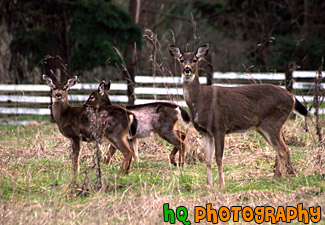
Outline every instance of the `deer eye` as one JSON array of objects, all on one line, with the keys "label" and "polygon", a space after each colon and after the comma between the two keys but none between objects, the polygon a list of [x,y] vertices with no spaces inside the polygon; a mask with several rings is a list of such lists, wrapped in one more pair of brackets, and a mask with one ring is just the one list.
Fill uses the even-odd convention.
[{"label": "deer eye", "polygon": [[93,100],[94,98],[94,96],[90,96],[90,99]]},{"label": "deer eye", "polygon": [[64,87],[61,89],[64,91],[67,89]]},{"label": "deer eye", "polygon": [[197,61],[197,59],[193,59],[193,63],[196,63]]},{"label": "deer eye", "polygon": [[184,63],[184,59],[180,59],[180,62],[183,63]]},{"label": "deer eye", "polygon": [[56,86],[55,88],[54,86],[53,90],[57,90]]}]

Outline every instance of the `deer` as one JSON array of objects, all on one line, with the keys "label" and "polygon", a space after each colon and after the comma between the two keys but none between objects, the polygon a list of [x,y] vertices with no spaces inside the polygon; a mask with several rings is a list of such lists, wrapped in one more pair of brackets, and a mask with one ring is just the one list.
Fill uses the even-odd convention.
[{"label": "deer", "polygon": [[[70,140],[72,150],[71,154],[72,156],[73,172],[74,176],[79,173],[79,157],[81,140],[89,143],[91,142],[98,141],[100,142],[104,139],[108,140],[113,145],[120,150],[124,157],[120,171],[120,174],[124,173],[128,173],[131,166],[132,157],[134,157],[134,151],[128,146],[127,137],[130,135],[135,135],[137,121],[134,114],[124,108],[117,106],[102,106],[95,110],[82,107],[73,107],[69,105],[68,98],[68,90],[77,83],[77,75],[69,79],[65,82],[59,82],[46,75],[43,75],[43,81],[52,89],[52,108],[54,120],[55,120],[62,135]],[[131,129],[131,134],[128,133]]]},{"label": "deer", "polygon": [[[175,156],[178,151],[179,153],[179,167],[182,168],[185,162],[186,145],[184,141],[186,137],[186,133],[182,131],[175,129],[176,122],[180,119],[187,125],[190,121],[188,113],[183,108],[176,104],[165,102],[153,102],[155,103],[150,103],[132,106],[126,106],[126,109],[131,111],[136,116],[138,123],[136,134],[132,138],[130,141],[130,146],[133,146],[136,162],[139,162],[138,149],[138,143],[139,139],[146,138],[154,134],[156,134],[171,144],[175,146],[169,156],[170,163],[176,166]],[[85,106],[96,108],[106,105],[112,105],[112,104],[109,98],[109,94],[111,82],[102,81],[99,85],[97,90],[91,93],[84,105]],[[110,161],[117,149],[113,146],[108,150],[106,164]]]},{"label": "deer", "polygon": [[294,109],[304,116],[307,116],[308,111],[297,99],[292,93],[280,87],[269,84],[259,84],[234,87],[210,86],[204,86],[199,82],[198,67],[199,61],[208,54],[209,49],[209,45],[205,44],[197,49],[196,52],[182,52],[179,48],[173,45],[169,45],[169,51],[171,55],[179,61],[182,79],[183,90],[183,94],[185,101],[189,108],[191,120],[195,128],[202,136],[205,152],[205,160],[207,171],[207,186],[212,187],[212,168],[213,152],[216,157],[219,179],[219,185],[221,190],[225,188],[225,183],[223,173],[223,164],[224,142],[226,134],[244,132],[250,129],[255,129],[275,150],[277,154],[274,173],[274,177],[282,177],[285,167],[289,174],[298,176],[292,166],[290,159],[289,150],[285,143],[281,134],[282,129],[287,120]]}]

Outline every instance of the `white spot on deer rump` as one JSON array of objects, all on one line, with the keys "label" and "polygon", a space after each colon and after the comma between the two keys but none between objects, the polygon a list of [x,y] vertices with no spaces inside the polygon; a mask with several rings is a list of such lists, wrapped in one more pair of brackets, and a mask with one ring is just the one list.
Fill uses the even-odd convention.
[{"label": "white spot on deer rump", "polygon": [[152,124],[153,120],[157,117],[157,115],[153,110],[145,108],[145,109],[136,110],[132,110],[130,111],[134,113],[137,120],[137,127],[136,138],[145,138],[151,136],[151,132],[153,132],[153,128]]}]

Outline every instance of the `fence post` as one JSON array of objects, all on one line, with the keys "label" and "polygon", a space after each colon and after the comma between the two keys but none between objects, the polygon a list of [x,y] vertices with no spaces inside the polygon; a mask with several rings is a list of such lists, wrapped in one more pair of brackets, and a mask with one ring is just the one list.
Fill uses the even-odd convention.
[{"label": "fence post", "polygon": [[292,80],[293,76],[293,71],[294,71],[299,68],[298,67],[296,63],[297,62],[289,62],[285,64],[285,85],[287,90],[291,92],[292,92],[293,78]]},{"label": "fence post", "polygon": [[288,62],[287,64],[286,62],[285,69],[285,86],[288,91],[292,92],[293,86],[293,72],[297,67],[295,62]]},{"label": "fence post", "polygon": [[[322,63],[315,77],[315,87],[314,102],[313,104],[315,108],[316,126],[316,133],[318,136],[320,145],[321,144],[325,144],[321,142],[323,142],[321,124],[320,126],[319,117],[319,109],[323,99],[322,100],[323,93],[321,83],[323,79],[322,76],[322,66],[323,62]],[[321,60],[323,61],[323,59]]]},{"label": "fence post", "polygon": [[206,58],[206,65],[205,67],[207,79],[207,85],[211,86],[212,85],[213,75],[213,69],[212,60],[213,62],[212,58],[213,58],[212,54],[208,54],[205,58]]},{"label": "fence post", "polygon": [[127,85],[127,91],[128,101],[127,105],[134,105],[135,99],[135,77],[134,70],[132,66],[128,67],[127,71],[123,70],[123,74],[125,81],[126,79]]}]

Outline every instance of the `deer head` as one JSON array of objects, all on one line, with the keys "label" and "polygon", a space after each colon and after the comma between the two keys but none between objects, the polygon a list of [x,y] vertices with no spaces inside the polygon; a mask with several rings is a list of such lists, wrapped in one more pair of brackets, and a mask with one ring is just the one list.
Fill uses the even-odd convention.
[{"label": "deer head", "polygon": [[104,82],[106,81],[102,81],[99,85],[97,90],[91,93],[91,94],[87,100],[86,102],[85,100],[84,106],[87,107],[99,108],[99,106],[104,105],[111,105],[111,104],[108,93],[110,89],[111,81],[110,81],[107,83]]},{"label": "deer head", "polygon": [[193,80],[196,74],[197,76],[198,72],[198,63],[202,58],[208,54],[209,46],[210,45],[206,44],[200,47],[199,47],[195,53],[192,52],[188,52],[182,53],[180,49],[177,47],[173,45],[169,45],[169,49],[170,53],[173,57],[177,58],[180,64],[181,68],[182,77],[184,82],[189,82]]},{"label": "deer head", "polygon": [[52,96],[53,102],[59,102],[67,100],[68,92],[69,88],[70,88],[76,84],[77,80],[77,76],[75,76],[67,81],[68,82],[63,83],[55,81],[52,80],[49,76],[45,75],[43,75],[43,79],[46,84],[51,88],[52,92]]}]

